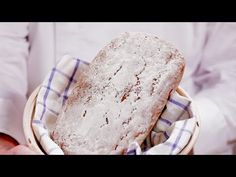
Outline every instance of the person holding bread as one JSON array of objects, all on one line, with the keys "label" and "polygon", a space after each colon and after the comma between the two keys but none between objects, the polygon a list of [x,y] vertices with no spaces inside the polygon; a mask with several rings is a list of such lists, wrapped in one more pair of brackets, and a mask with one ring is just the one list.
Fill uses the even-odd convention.
[{"label": "person holding bread", "polygon": [[34,152],[27,148],[25,141],[22,124],[24,107],[28,97],[37,86],[41,84],[46,75],[55,65],[63,55],[68,54],[79,58],[89,63],[103,46],[109,41],[121,33],[128,31],[143,32],[153,34],[174,44],[182,53],[186,60],[186,65],[184,74],[180,84],[188,93],[192,98],[198,110],[201,123],[201,129],[199,137],[194,148],[194,154],[232,154],[236,137],[236,119],[233,117],[236,112],[235,75],[236,77],[236,23],[0,23],[0,62],[1,66],[0,75],[0,80],[3,84],[0,88],[0,154],[34,154]]}]

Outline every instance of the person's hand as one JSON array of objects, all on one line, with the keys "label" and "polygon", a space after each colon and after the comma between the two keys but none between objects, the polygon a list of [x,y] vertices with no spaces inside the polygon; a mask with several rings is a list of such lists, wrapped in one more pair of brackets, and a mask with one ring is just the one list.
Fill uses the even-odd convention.
[{"label": "person's hand", "polygon": [[8,150],[0,150],[0,155],[35,155],[36,153],[27,147],[23,145],[18,145]]},{"label": "person's hand", "polygon": [[35,152],[31,150],[27,147],[22,145],[18,145],[17,141],[11,137],[5,134],[1,133],[0,134],[0,155],[26,155],[30,154],[28,155],[36,154]]}]

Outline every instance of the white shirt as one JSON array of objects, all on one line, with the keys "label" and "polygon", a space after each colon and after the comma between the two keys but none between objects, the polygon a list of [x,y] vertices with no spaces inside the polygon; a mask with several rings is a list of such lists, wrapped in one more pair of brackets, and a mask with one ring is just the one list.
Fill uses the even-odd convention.
[{"label": "white shirt", "polygon": [[0,23],[0,80],[1,84],[0,91],[0,131],[9,134],[21,143],[25,143],[22,127],[22,117],[24,106],[28,96],[42,81],[49,71],[64,54],[68,54],[86,61],[90,63],[100,49],[113,38],[125,31],[141,31],[157,35],[159,37],[172,43],[182,52],[186,59],[187,65],[181,85],[192,97],[199,111],[201,122],[201,130],[199,138],[195,147],[195,153],[220,154],[232,154],[233,144],[227,143],[236,139],[236,117],[234,117],[236,110],[236,82],[234,82],[236,75],[236,23],[178,23]]}]

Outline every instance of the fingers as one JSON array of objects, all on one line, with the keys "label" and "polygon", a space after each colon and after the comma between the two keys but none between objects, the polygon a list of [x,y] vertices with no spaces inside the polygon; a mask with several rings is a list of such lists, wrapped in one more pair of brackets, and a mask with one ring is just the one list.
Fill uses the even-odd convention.
[{"label": "fingers", "polygon": [[27,147],[22,145],[17,145],[19,146],[16,146],[13,148],[7,151],[6,150],[4,154],[7,155],[36,155],[36,153]]},{"label": "fingers", "polygon": [[9,136],[5,134],[1,133],[0,134],[0,153],[4,152],[5,151],[9,150],[14,147],[18,145],[18,142],[17,144],[16,140]]}]

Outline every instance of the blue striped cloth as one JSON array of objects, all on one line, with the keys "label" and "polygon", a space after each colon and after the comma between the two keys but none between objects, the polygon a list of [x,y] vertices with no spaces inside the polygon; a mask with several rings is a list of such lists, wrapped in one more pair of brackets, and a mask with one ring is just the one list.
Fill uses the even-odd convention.
[{"label": "blue striped cloth", "polygon": [[[47,154],[64,154],[60,148],[50,137],[50,133],[54,128],[57,117],[68,96],[71,92],[73,87],[76,82],[76,78],[80,77],[80,73],[88,66],[88,63],[67,55],[62,58],[46,77],[42,84],[37,97],[35,113],[32,123],[33,130],[39,143]],[[178,154],[188,143],[193,133],[196,126],[196,120],[191,107],[191,100],[180,95],[176,91],[169,99],[165,109],[149,135],[140,147],[136,142],[131,143],[128,148],[127,155],[152,154]]]}]

